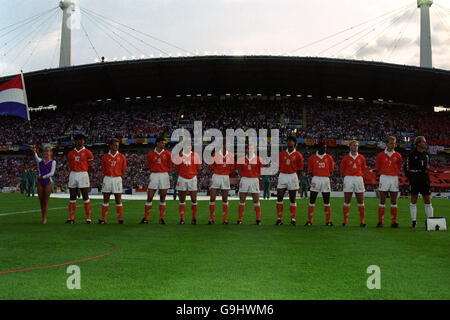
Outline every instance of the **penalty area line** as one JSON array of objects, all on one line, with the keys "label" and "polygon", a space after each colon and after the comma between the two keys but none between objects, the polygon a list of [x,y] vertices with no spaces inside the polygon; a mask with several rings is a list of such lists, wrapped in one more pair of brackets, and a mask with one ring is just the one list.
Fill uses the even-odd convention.
[{"label": "penalty area line", "polygon": [[104,257],[110,255],[114,253],[119,249],[116,244],[106,241],[91,239],[85,239],[85,240],[101,242],[111,245],[114,249],[113,250],[103,254],[96,256],[78,260],[53,265],[37,267],[32,267],[20,269],[3,271],[0,271],[0,274],[15,273],[26,271],[54,268],[66,265],[70,265],[73,264],[87,261]]}]

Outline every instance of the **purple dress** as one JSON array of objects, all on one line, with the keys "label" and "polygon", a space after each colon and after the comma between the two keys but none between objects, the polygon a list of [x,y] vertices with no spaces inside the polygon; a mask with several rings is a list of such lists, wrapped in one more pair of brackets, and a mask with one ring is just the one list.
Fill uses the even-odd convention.
[{"label": "purple dress", "polygon": [[35,158],[37,163],[38,163],[39,176],[44,178],[42,180],[38,180],[38,183],[43,187],[44,187],[49,183],[51,182],[50,176],[51,177],[54,175],[56,166],[56,162],[54,160],[50,160],[50,161],[46,163],[43,159],[40,159],[35,153]]}]

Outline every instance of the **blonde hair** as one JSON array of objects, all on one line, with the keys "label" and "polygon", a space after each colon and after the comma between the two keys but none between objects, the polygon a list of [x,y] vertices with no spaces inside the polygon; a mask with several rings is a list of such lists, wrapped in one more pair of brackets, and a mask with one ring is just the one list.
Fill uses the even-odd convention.
[{"label": "blonde hair", "polygon": [[386,140],[387,144],[388,143],[391,141],[394,143],[396,143],[396,137],[394,136],[389,136]]},{"label": "blonde hair", "polygon": [[349,144],[349,146],[350,146],[355,143],[359,146],[359,141],[357,140],[351,140]]},{"label": "blonde hair", "polygon": [[425,140],[425,137],[423,136],[417,136],[414,141],[414,145],[416,145]]}]

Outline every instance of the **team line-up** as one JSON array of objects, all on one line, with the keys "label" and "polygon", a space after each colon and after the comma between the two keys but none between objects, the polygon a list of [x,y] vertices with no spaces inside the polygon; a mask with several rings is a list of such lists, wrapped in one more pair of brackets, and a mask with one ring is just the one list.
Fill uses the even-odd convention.
[{"label": "team line-up", "polygon": [[[399,228],[397,220],[398,213],[397,200],[399,189],[399,175],[402,165],[411,187],[411,196],[410,211],[413,229],[415,228],[417,211],[416,205],[419,193],[423,195],[426,217],[433,217],[428,169],[430,157],[427,151],[426,139],[422,136],[416,137],[414,143],[415,147],[404,163],[401,154],[395,151],[396,138],[391,136],[386,139],[386,149],[377,155],[375,169],[380,176],[379,184],[380,200],[378,211],[379,221],[376,227],[383,227],[386,197],[389,193],[391,203],[390,208],[392,220],[391,227]],[[190,141],[185,141],[181,152],[172,159],[172,155],[165,147],[166,142],[164,138],[157,138],[155,149],[147,153],[147,166],[150,171],[150,177],[142,224],[148,224],[154,196],[158,189],[160,194],[159,211],[159,224],[165,224],[166,199],[167,191],[170,187],[169,172],[173,165],[179,176],[175,187],[179,192],[179,204],[180,224],[185,224],[186,198],[188,192],[191,200],[192,224],[197,224],[197,172],[201,167],[200,155],[194,152]],[[225,138],[219,151],[213,154],[209,165],[213,172],[209,203],[210,219],[207,224],[215,224],[215,199],[220,189],[222,197],[222,224],[228,224],[228,194],[230,187],[230,174],[237,168],[240,177],[239,188],[238,224],[242,224],[246,198],[249,193],[253,201],[257,225],[261,225],[261,216],[259,178],[264,167],[262,159],[255,154],[255,145],[246,143],[244,156],[234,161],[234,154],[227,150]],[[92,152],[84,147],[85,139],[84,135],[76,135],[75,140],[75,148],[69,152],[67,158],[70,171],[68,188],[70,193],[68,224],[74,224],[75,218],[77,191],[81,190],[86,216],[86,223],[91,224],[91,206],[89,198],[89,175],[93,168],[94,159]],[[302,154],[296,150],[296,137],[291,136],[287,138],[287,149],[279,152],[279,173],[276,204],[277,218],[275,225],[283,225],[283,197],[288,190],[290,204],[290,224],[296,226],[296,194],[299,189],[299,176],[303,170],[304,163]],[[354,192],[357,203],[361,227],[365,227],[364,185],[363,173],[366,169],[366,161],[363,155],[358,153],[359,142],[355,140],[349,143],[349,153],[345,155],[340,164],[340,170],[344,177],[343,227],[348,225],[351,198]],[[119,140],[114,138],[109,141],[109,152],[102,157],[101,168],[104,175],[102,190],[103,195],[102,216],[98,224],[106,224],[110,197],[114,193],[118,224],[123,224],[122,187],[122,177],[127,167],[126,157],[119,151]],[[308,208],[308,220],[304,226],[311,226],[313,222],[313,215],[318,194],[322,193],[327,226],[333,226],[331,219],[330,195],[331,191],[330,175],[334,170],[334,161],[331,155],[327,154],[327,145],[320,142],[317,146],[317,152],[309,157],[307,170],[312,176],[310,191],[310,202]],[[52,187],[51,177],[55,174],[56,162],[52,158],[52,148],[44,147],[42,160],[33,149],[39,172],[37,187],[42,213],[42,224],[47,222],[48,204]]]}]

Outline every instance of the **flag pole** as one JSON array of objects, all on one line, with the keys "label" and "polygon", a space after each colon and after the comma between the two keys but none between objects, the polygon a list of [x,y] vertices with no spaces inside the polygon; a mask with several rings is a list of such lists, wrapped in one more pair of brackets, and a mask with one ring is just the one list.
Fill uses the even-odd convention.
[{"label": "flag pole", "polygon": [[[28,101],[27,96],[25,84],[23,70],[20,70],[21,74],[22,85],[23,87],[24,98],[26,106],[28,123],[29,123],[30,133],[33,141],[33,132],[32,128],[31,119],[29,111]],[[33,146],[35,147],[34,142],[34,140],[33,142]]]}]

